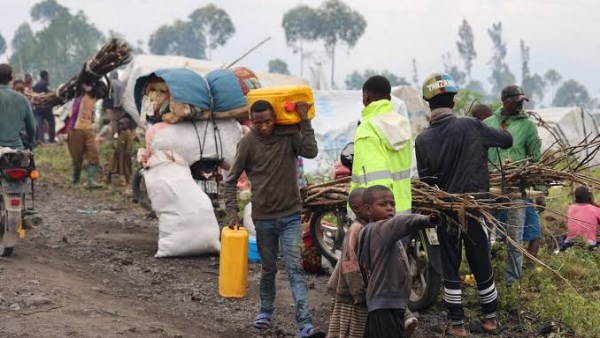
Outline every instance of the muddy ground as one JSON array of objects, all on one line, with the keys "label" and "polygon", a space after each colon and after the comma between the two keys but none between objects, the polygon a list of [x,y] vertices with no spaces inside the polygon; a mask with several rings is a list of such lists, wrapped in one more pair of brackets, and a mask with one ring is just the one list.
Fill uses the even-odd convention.
[{"label": "muddy ground", "polygon": [[[28,231],[26,238],[20,241],[12,257],[0,259],[0,337],[256,337],[292,337],[295,332],[291,294],[285,273],[280,269],[278,280],[277,309],[274,328],[266,332],[260,332],[251,327],[251,322],[258,308],[258,289],[259,265],[250,265],[248,298],[244,300],[226,300],[218,297],[218,256],[160,259],[153,258],[156,249],[158,220],[146,218],[147,213],[122,193],[115,193],[114,188],[88,192],[83,187],[75,188],[58,180],[45,180],[38,183],[36,191],[36,207],[45,224]],[[326,331],[328,323],[330,300],[325,291],[327,276],[309,275],[309,303],[315,323]],[[442,337],[439,327],[445,316],[440,306],[420,314],[421,325],[415,337]],[[501,337],[533,337],[532,333],[517,333],[509,323]],[[476,311],[476,305],[471,303],[472,312]]]}]

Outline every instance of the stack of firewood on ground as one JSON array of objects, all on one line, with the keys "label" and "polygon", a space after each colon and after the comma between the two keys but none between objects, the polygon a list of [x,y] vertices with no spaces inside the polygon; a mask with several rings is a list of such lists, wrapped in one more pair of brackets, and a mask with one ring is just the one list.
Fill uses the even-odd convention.
[{"label": "stack of firewood on ground", "polygon": [[62,104],[71,99],[77,94],[79,84],[90,84],[99,80],[113,70],[131,61],[131,50],[127,43],[117,39],[113,38],[106,43],[97,53],[94,57],[84,63],[79,74],[58,86],[54,92],[40,94],[32,92],[26,92],[26,94],[34,106],[39,107],[52,107]]},{"label": "stack of firewood on ground", "polygon": [[[442,211],[453,211],[458,213],[461,221],[457,226],[462,227],[467,217],[471,217],[476,219],[491,231],[504,231],[496,226],[502,223],[495,218],[495,211],[506,209],[521,208],[525,206],[522,202],[512,202],[507,192],[520,192],[524,194],[527,189],[538,187],[585,185],[591,188],[600,190],[600,180],[594,178],[585,174],[586,170],[592,167],[591,163],[600,151],[600,135],[592,139],[587,139],[574,146],[563,146],[559,148],[552,147],[545,151],[538,162],[524,161],[505,164],[500,167],[493,168],[490,173],[490,184],[496,189],[483,198],[469,194],[454,194],[446,192],[415,179],[412,183],[412,200],[413,208],[423,210]],[[317,207],[346,204],[349,192],[350,176],[338,180],[322,184],[307,186],[302,193],[304,205],[307,209]],[[523,254],[538,263],[554,271],[545,264],[529,254],[526,250],[520,248]],[[546,209],[551,212],[566,218],[565,214],[556,210]],[[518,246],[512,239],[508,238],[509,243]]]}]

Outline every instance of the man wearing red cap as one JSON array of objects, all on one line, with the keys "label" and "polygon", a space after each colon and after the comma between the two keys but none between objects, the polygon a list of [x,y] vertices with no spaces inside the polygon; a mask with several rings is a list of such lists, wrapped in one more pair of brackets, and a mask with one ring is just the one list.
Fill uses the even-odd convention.
[{"label": "man wearing red cap", "polygon": [[[490,148],[488,152],[489,160],[496,169],[507,163],[522,162],[526,160],[538,161],[540,157],[541,142],[539,138],[537,129],[534,123],[523,110],[524,101],[529,101],[521,87],[514,85],[509,85],[503,89],[501,93],[502,107],[484,121],[489,126],[509,131],[513,138],[513,146],[507,149],[495,148]],[[508,252],[506,274],[505,279],[508,286],[522,276],[523,255],[520,247],[522,243],[526,217],[525,208],[508,209],[507,234],[516,242],[519,247],[508,245]],[[512,201],[526,203],[524,188],[520,192],[516,192],[518,196]]]}]

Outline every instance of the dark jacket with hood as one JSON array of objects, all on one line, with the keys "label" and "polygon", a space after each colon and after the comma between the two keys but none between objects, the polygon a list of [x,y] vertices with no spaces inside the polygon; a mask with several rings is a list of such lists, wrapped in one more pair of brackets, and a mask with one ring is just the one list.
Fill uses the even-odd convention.
[{"label": "dark jacket with hood", "polygon": [[465,117],[456,117],[450,108],[439,108],[433,110],[430,126],[417,136],[415,143],[417,166],[421,180],[430,185],[436,185],[442,190],[452,193],[482,193],[474,197],[486,198],[489,191],[489,177],[487,161],[488,157],[488,148],[493,147],[509,148],[512,144],[512,137],[509,132],[489,127],[477,119]]},{"label": "dark jacket with hood", "polygon": [[411,290],[412,282],[407,254],[400,239],[423,228],[437,226],[431,222],[430,216],[418,215],[398,215],[393,218],[367,224],[361,233],[359,240],[358,257],[361,270],[366,277],[367,283],[366,299],[369,312],[381,309],[406,309]]}]

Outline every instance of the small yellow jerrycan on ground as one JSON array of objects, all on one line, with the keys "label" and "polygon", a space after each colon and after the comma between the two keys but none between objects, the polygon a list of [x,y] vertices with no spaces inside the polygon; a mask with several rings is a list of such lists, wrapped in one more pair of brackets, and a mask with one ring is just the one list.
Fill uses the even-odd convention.
[{"label": "small yellow jerrycan on ground", "polygon": [[248,258],[248,242],[249,236],[247,230],[242,227],[236,227],[232,229],[226,226],[222,229],[221,240],[221,247],[219,267],[219,296],[226,298],[245,298],[247,294]]}]

